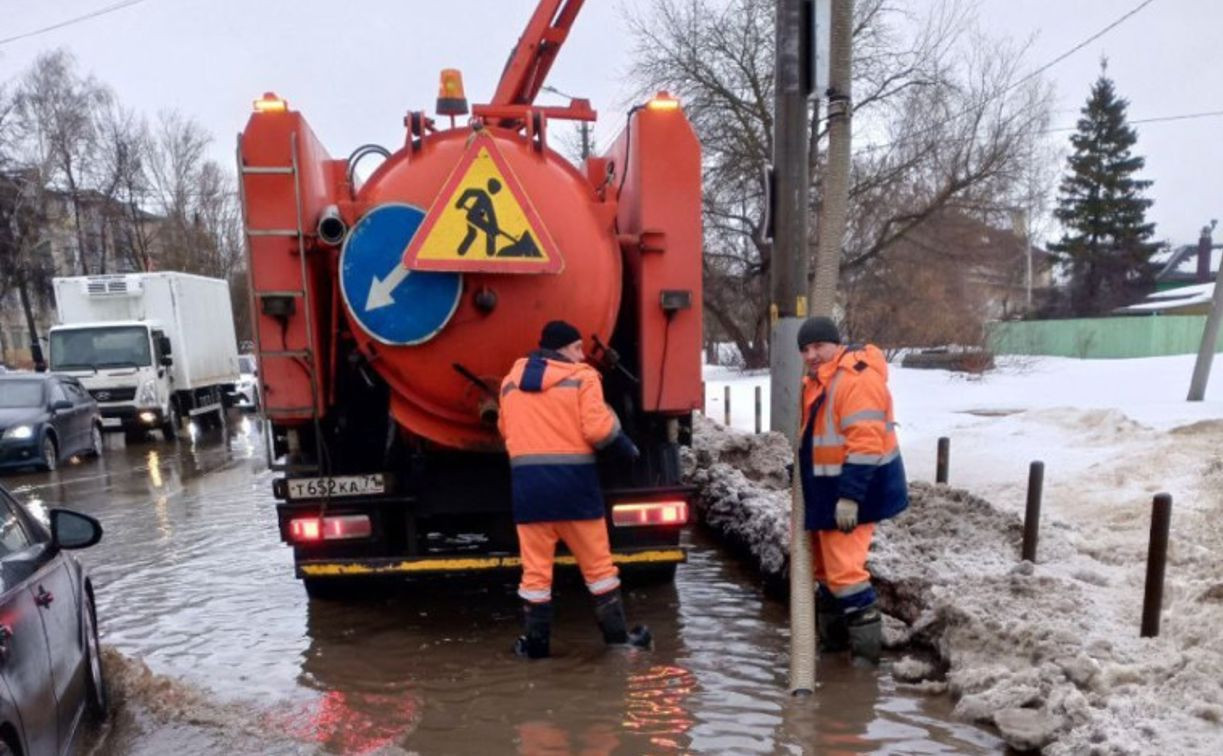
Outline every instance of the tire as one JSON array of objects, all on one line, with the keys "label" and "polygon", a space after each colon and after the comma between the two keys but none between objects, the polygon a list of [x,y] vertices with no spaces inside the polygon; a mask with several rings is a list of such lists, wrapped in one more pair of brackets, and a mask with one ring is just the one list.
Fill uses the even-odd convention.
[{"label": "tire", "polygon": [[50,435],[45,435],[42,444],[42,455],[41,468],[48,472],[56,471],[58,460],[58,450],[55,441]]},{"label": "tire", "polygon": [[108,717],[109,700],[97,630],[96,613],[92,597],[87,596],[83,607],[84,613],[82,620],[85,624],[86,710],[89,717],[96,722],[104,721]]},{"label": "tire", "polygon": [[319,600],[339,602],[353,602],[374,599],[390,593],[390,581],[374,579],[314,578],[303,578],[302,582],[308,597],[313,600]]},{"label": "tire", "polygon": [[633,586],[640,586],[662,584],[674,582],[678,565],[677,563],[669,563],[644,566],[638,565],[625,566],[621,568],[621,578],[626,585]]},{"label": "tire", "polygon": [[160,428],[165,441],[172,441],[177,438],[180,424],[180,417],[175,403],[171,401],[167,418],[165,419]]},{"label": "tire", "polygon": [[95,458],[99,458],[103,455],[104,444],[103,435],[101,429],[98,425],[91,425],[91,445],[88,453]]}]

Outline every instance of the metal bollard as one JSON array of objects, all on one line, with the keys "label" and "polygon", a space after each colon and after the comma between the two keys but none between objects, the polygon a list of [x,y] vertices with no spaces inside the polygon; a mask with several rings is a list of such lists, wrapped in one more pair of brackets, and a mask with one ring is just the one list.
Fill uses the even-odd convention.
[{"label": "metal bollard", "polygon": [[729,384],[724,387],[724,424],[727,428],[731,426],[731,388]]},{"label": "metal bollard", "polygon": [[758,384],[754,389],[755,409],[755,433],[759,435],[762,431],[762,387]]},{"label": "metal bollard", "polygon": [[937,444],[936,483],[947,484],[948,482],[949,458],[950,454],[950,439],[947,437],[939,437]]},{"label": "metal bollard", "polygon": [[1038,540],[1041,502],[1043,490],[1043,483],[1044,465],[1042,461],[1033,461],[1030,466],[1021,558],[1035,563]]},{"label": "metal bollard", "polygon": [[1151,525],[1147,571],[1142,617],[1141,637],[1155,637],[1159,635],[1161,609],[1170,525],[1172,498],[1170,494],[1161,493],[1154,496]]}]

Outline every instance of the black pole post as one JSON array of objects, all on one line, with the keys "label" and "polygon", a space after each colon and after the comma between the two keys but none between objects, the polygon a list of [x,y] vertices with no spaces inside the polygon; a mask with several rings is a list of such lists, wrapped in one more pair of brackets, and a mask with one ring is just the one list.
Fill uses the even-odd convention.
[{"label": "black pole post", "polygon": [[731,425],[731,388],[729,384],[724,387],[724,425],[729,428]]},{"label": "black pole post", "polygon": [[939,437],[937,446],[936,483],[943,484],[947,484],[948,482],[950,447],[950,439],[947,437]]},{"label": "black pole post", "polygon": [[1141,637],[1158,637],[1160,626],[1160,619],[1170,525],[1172,498],[1170,494],[1161,493],[1154,496],[1151,524],[1147,571],[1142,618]]},{"label": "black pole post", "polygon": [[755,409],[755,433],[759,435],[762,431],[762,387],[758,385],[754,389]]},{"label": "black pole post", "polygon": [[1022,559],[1035,563],[1038,540],[1041,502],[1043,490],[1044,465],[1042,461],[1033,461],[1030,465],[1022,549]]}]

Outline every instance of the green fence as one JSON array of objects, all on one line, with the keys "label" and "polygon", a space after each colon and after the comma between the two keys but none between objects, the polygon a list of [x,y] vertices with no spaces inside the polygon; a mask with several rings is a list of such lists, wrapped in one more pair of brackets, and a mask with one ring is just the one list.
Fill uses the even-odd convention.
[{"label": "green fence", "polygon": [[[986,328],[991,349],[997,354],[1042,355],[1082,358],[1129,358],[1196,353],[1199,349],[1206,320],[1206,316],[1146,316],[1036,321],[991,322]],[[1223,331],[1215,350],[1223,353]]]}]

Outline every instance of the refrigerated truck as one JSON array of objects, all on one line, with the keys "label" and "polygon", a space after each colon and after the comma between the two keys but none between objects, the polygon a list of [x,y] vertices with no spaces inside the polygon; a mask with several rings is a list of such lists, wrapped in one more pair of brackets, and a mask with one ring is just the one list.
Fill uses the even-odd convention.
[{"label": "refrigerated truck", "polygon": [[134,437],[156,429],[168,440],[177,436],[183,420],[189,418],[205,427],[223,424],[225,408],[231,404],[239,377],[239,365],[229,286],[224,280],[176,272],[156,272],[55,278],[53,282],[59,323],[50,330],[50,370],[76,377],[98,401],[105,430],[125,432]]}]

